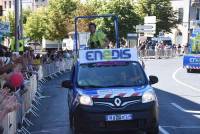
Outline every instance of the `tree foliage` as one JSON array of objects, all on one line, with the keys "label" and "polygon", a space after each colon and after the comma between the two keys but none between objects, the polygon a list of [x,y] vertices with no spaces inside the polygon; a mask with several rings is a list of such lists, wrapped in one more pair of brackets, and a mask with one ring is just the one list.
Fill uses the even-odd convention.
[{"label": "tree foliage", "polygon": [[176,27],[176,26],[178,23],[176,15],[177,12],[174,11],[171,5],[170,0],[139,0],[137,6],[137,11],[139,15],[143,18],[146,16],[156,16],[157,18],[157,33],[161,31],[170,32],[171,32],[171,28]]},{"label": "tree foliage", "polygon": [[[74,1],[70,0],[51,0],[49,1],[48,12],[48,19],[46,23],[48,24],[48,25],[45,37],[48,39],[53,40],[60,40],[66,37],[68,32],[70,31],[72,17],[76,8],[76,4]],[[68,26],[69,28],[69,29],[67,28]]]},{"label": "tree foliage", "polygon": [[[142,17],[143,18],[148,15],[148,16],[155,15],[157,18],[157,33],[163,30],[170,33],[170,29],[176,26],[177,22],[176,14],[171,7],[170,0],[138,0],[137,4],[133,5],[130,0],[88,0],[84,3],[81,3],[80,0],[50,0],[49,4],[46,8],[46,10],[42,10],[31,13],[29,17],[25,19],[29,12],[25,13],[24,23],[27,23],[25,28],[26,34],[35,40],[40,40],[43,36],[47,39],[54,40],[61,40],[66,37],[68,32],[74,31],[74,16],[84,16],[106,14],[113,14],[119,16],[119,34],[121,39],[126,38],[128,32],[132,33],[135,32],[135,26],[139,24],[143,23]],[[109,19],[98,19],[92,20],[86,19],[78,21],[78,27],[79,31],[89,31],[87,26],[90,21],[94,21],[97,25],[99,29],[105,32],[111,41],[115,41],[114,20],[113,18]]]},{"label": "tree foliage", "polygon": [[30,14],[30,15],[27,19],[27,23],[25,25],[25,33],[26,37],[30,37],[31,39],[31,40],[35,41],[40,42],[45,34],[46,29],[47,27],[46,23],[47,19],[45,8],[41,8],[36,11]]},{"label": "tree foliage", "polygon": [[[75,16],[86,16],[95,15],[97,14],[97,10],[96,12],[97,8],[95,8],[99,6],[95,5],[100,2],[98,2],[93,0],[89,0],[84,3],[82,3],[79,1],[76,2],[78,8],[77,8],[75,12]],[[83,32],[88,31],[88,23],[92,20],[88,19],[80,19],[78,22],[78,31]]]},{"label": "tree foliage", "polygon": [[[98,14],[113,14],[118,16],[119,18],[119,34],[121,39],[124,38],[126,38],[127,34],[127,33],[131,32],[131,33],[135,32],[135,25],[139,24],[140,20],[141,20],[139,16],[135,13],[133,6],[130,1],[131,0],[112,0],[114,1],[103,2],[102,7],[97,10],[98,12]],[[113,18],[111,19],[103,19],[103,21],[100,20],[99,22],[97,19],[97,22],[103,30],[107,34],[108,38],[112,41],[114,41],[114,32],[115,34],[114,27],[114,20]]]},{"label": "tree foliage", "polygon": [[[9,11],[7,15],[7,18],[10,23],[10,36],[14,36],[15,30],[15,16],[14,12],[10,11]],[[27,21],[28,15],[29,17],[32,11],[29,9],[25,9],[27,10],[23,10],[23,15],[22,13],[23,19],[23,25],[25,25]]]},{"label": "tree foliage", "polygon": [[15,30],[15,17],[14,12],[10,12],[12,11],[8,12],[8,19],[10,23],[10,36],[14,36]]},{"label": "tree foliage", "polygon": [[26,24],[27,20],[27,19],[30,15],[32,13],[31,9],[26,9],[24,10],[23,11],[23,24]]}]

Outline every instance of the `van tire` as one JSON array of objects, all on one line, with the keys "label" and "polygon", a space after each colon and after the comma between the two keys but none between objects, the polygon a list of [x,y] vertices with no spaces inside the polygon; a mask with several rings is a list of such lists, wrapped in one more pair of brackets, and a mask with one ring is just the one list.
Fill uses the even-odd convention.
[{"label": "van tire", "polygon": [[159,134],[159,127],[157,126],[153,128],[152,128],[148,130],[147,129],[147,134]]}]

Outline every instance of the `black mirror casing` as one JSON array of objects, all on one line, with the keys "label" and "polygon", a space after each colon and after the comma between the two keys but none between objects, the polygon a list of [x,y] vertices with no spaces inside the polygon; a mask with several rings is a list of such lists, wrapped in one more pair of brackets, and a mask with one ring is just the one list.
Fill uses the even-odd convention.
[{"label": "black mirror casing", "polygon": [[158,81],[159,81],[157,76],[149,76],[149,81],[150,85],[158,83]]},{"label": "black mirror casing", "polygon": [[66,80],[62,82],[62,87],[71,89],[73,86],[73,85],[71,80]]}]

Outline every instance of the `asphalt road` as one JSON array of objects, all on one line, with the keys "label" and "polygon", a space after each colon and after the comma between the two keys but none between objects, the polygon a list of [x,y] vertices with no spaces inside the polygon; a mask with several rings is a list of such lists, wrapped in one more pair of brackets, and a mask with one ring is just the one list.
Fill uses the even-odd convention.
[{"label": "asphalt road", "polygon": [[159,83],[153,86],[157,89],[156,90],[160,106],[160,125],[163,131],[160,133],[169,134],[200,134],[200,73],[194,73],[190,74],[186,73],[186,70],[182,68],[182,58],[177,58],[175,59],[149,60],[145,61],[146,67],[146,71],[148,75],[156,75],[159,79]]},{"label": "asphalt road", "polygon": [[[158,76],[159,80],[158,84],[154,85],[159,100],[160,108],[160,134],[200,134],[200,73],[188,74],[185,70],[181,68],[182,64],[182,58],[177,58],[175,59],[147,60],[145,60],[146,67],[146,71],[148,75],[154,75]],[[43,95],[50,96],[41,101],[42,105],[39,107],[40,111],[38,112],[40,116],[39,118],[31,118],[34,124],[35,125],[29,128],[32,134],[70,134],[69,123],[68,119],[67,96],[67,90],[60,87],[62,80],[67,79],[68,75],[66,72],[66,74],[46,83],[46,84],[43,90]]]}]

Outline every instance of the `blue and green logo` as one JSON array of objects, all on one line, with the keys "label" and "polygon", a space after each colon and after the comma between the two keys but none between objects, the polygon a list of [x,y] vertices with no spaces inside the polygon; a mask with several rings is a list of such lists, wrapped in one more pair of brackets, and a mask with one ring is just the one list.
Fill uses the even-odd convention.
[{"label": "blue and green logo", "polygon": [[104,60],[108,61],[111,60],[127,59],[129,59],[131,58],[131,53],[130,49],[124,49],[116,50],[118,49],[115,49],[111,50],[103,50],[87,51],[86,54],[86,59],[89,61],[96,61],[101,60],[99,61]]}]

